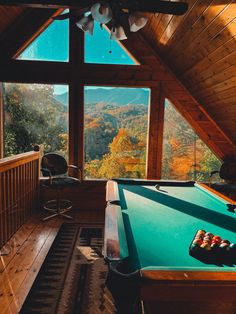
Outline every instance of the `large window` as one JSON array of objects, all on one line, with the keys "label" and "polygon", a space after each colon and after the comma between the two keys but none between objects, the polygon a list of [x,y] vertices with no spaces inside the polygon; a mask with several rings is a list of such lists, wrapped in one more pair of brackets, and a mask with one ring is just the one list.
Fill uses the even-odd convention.
[{"label": "large window", "polygon": [[220,169],[221,162],[216,157],[198,136],[187,122],[167,99],[165,105],[163,149],[162,178],[165,179],[188,180],[208,181],[209,175],[211,171]]},{"label": "large window", "polygon": [[84,91],[85,101],[85,178],[116,178],[121,177],[146,178],[146,154],[148,127],[148,110],[150,93],[149,89],[137,88],[120,88],[92,87],[87,86]]},{"label": "large window", "polygon": [[64,85],[21,84],[9,83],[4,83],[3,88],[4,118],[4,153],[5,157],[12,155],[30,151],[35,144],[44,144],[44,152],[58,152],[67,157],[68,153],[68,86]]}]

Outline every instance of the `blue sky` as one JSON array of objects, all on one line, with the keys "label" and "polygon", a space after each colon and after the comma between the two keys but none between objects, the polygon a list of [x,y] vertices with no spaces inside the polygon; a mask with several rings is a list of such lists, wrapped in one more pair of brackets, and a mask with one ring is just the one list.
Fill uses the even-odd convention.
[{"label": "blue sky", "polygon": [[[48,28],[35,39],[21,54],[18,58],[26,60],[39,60],[58,61],[67,62],[69,54],[69,24],[68,20],[64,20],[60,21],[55,21],[50,24]],[[101,29],[99,24],[96,21],[93,36],[85,33],[85,62],[90,63],[117,64],[134,65],[135,63],[121,46],[118,42],[110,40],[109,36],[110,36],[109,32],[104,28]],[[55,93],[58,94],[68,91],[68,86],[58,85],[55,88]]]}]

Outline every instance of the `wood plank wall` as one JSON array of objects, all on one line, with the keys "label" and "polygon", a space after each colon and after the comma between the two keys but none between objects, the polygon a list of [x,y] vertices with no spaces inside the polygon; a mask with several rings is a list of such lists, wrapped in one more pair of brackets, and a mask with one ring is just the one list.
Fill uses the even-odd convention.
[{"label": "wood plank wall", "polygon": [[[106,180],[83,180],[78,186],[68,187],[64,189],[61,193],[63,199],[69,199],[72,203],[73,209],[81,211],[87,210],[88,211],[95,210],[100,211],[104,211],[106,204],[106,196],[105,198],[106,190]],[[51,189],[43,184],[43,181],[41,181],[40,196],[40,207],[42,208],[44,203],[48,201],[57,197],[55,190]]]},{"label": "wood plank wall", "polygon": [[37,206],[39,186],[39,152],[28,152],[16,156],[5,158],[0,160],[0,247],[2,247],[7,241],[30,216]]}]

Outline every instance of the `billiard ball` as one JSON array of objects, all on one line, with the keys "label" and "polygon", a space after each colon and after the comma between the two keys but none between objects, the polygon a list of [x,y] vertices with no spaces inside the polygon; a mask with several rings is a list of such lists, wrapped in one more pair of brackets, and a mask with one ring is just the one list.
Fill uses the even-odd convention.
[{"label": "billiard ball", "polygon": [[210,237],[211,240],[213,238],[213,234],[209,232],[206,232],[205,235],[206,236]]},{"label": "billiard ball", "polygon": [[229,243],[224,242],[219,245],[219,249],[223,251],[227,251],[229,246]]},{"label": "billiard ball", "polygon": [[204,236],[206,232],[205,230],[198,230],[197,233],[197,235],[203,235]]},{"label": "billiard ball", "polygon": [[230,251],[235,252],[236,252],[236,244],[234,243],[230,243],[229,248]]},{"label": "billiard ball", "polygon": [[157,190],[160,190],[160,185],[158,184],[156,184],[155,187]]},{"label": "billiard ball", "polygon": [[203,248],[203,249],[208,251],[211,250],[211,246],[210,243],[204,242],[206,243],[203,242],[200,247]]},{"label": "billiard ball", "polygon": [[203,242],[202,239],[194,239],[192,243],[200,246],[202,243]]},{"label": "billiard ball", "polygon": [[208,236],[204,236],[203,241],[211,242],[211,238]]},{"label": "billiard ball", "polygon": [[195,243],[192,243],[191,248],[190,247],[191,251],[194,251],[192,252],[197,251],[198,251],[199,247],[199,244]]},{"label": "billiard ball", "polygon": [[212,241],[219,242],[217,243],[221,243],[222,240],[221,237],[217,236],[214,236],[212,239]]},{"label": "billiard ball", "polygon": [[214,250],[218,249],[219,245],[217,242],[212,242],[211,244],[211,248]]},{"label": "billiard ball", "polygon": [[230,241],[228,240],[224,239],[220,241],[222,242],[220,243],[225,243],[230,244]]}]

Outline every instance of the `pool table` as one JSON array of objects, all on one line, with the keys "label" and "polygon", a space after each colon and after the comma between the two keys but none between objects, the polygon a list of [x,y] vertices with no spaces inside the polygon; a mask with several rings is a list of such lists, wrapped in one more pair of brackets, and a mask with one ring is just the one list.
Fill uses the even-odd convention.
[{"label": "pool table", "polygon": [[[155,300],[166,301],[170,300],[207,301],[211,298],[218,301],[231,302],[236,301],[236,262],[229,262],[223,259],[221,262],[198,258],[189,254],[189,248],[197,230],[203,229],[230,241],[236,243],[236,223],[235,202],[214,191],[205,185],[191,181],[182,182],[172,181],[131,180],[120,179],[107,181],[106,198],[107,204],[105,218],[105,233],[104,246],[105,258],[108,262],[110,270],[114,275],[113,284],[118,286],[118,291],[132,290],[132,287],[138,287],[138,292],[142,300]],[[235,252],[232,257],[236,257]]]}]

